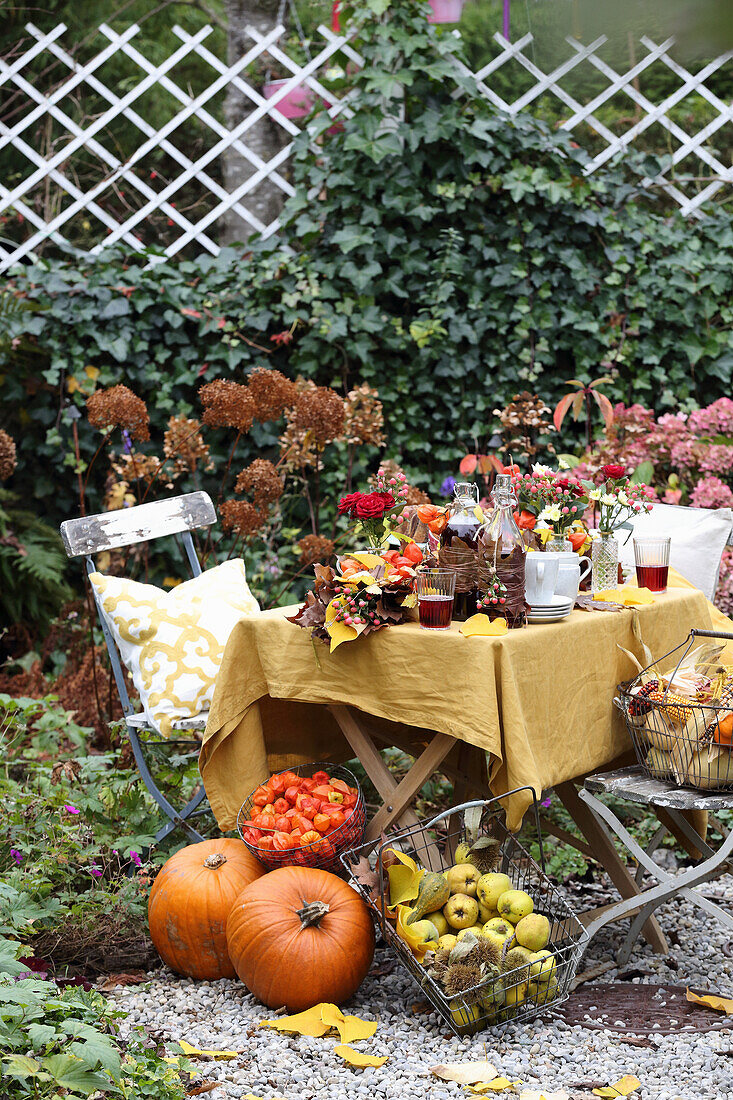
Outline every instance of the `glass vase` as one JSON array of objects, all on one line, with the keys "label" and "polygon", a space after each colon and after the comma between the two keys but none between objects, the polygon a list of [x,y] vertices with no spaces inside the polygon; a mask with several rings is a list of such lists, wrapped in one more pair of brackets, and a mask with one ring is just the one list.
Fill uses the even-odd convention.
[{"label": "glass vase", "polygon": [[572,552],[572,543],[562,535],[557,534],[550,537],[545,544],[545,552]]},{"label": "glass vase", "polygon": [[593,541],[591,549],[592,569],[592,593],[616,589],[618,584],[619,544],[612,532],[599,532],[598,537]]}]

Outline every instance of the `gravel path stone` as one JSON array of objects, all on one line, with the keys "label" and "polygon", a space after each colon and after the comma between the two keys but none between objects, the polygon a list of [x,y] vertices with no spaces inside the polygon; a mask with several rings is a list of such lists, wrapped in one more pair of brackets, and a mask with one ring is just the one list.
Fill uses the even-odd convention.
[{"label": "gravel path stone", "polygon": [[[256,1026],[276,1014],[257,1004],[239,981],[195,982],[179,978],[165,969],[154,971],[144,986],[118,987],[110,996],[129,1013],[122,1032],[136,1025],[168,1041],[182,1038],[200,1048],[242,1050],[236,1060],[196,1063],[204,1080],[221,1085],[207,1095],[216,1100],[254,1096],[292,1100],[450,1100],[469,1095],[464,1087],[431,1077],[428,1070],[437,1063],[487,1057],[505,1077],[521,1080],[526,1088],[566,1089],[572,1097],[589,1098],[593,1087],[611,1084],[629,1072],[642,1081],[639,1100],[733,1100],[733,1029],[651,1035],[651,1047],[624,1042],[616,1032],[569,1025],[550,1012],[534,1020],[464,1038],[455,1037],[435,1014],[412,1010],[423,996],[411,977],[397,964],[391,973],[369,976],[344,1010],[380,1022],[374,1038],[354,1045],[362,1051],[390,1058],[381,1068],[354,1069],[332,1052],[338,1040],[292,1036]],[[658,909],[658,919],[673,943],[669,957],[655,956],[646,944],[638,943],[627,968],[643,972],[631,982],[676,984],[733,997],[733,944],[724,927],[684,901]],[[597,936],[580,965],[582,971],[612,960],[628,923]],[[614,898],[603,880],[582,887],[582,908]],[[733,877],[727,875],[704,889],[727,907],[733,904]],[[603,984],[618,979],[614,967],[593,982],[602,1006]],[[374,969],[388,966],[392,956],[385,948],[376,950]],[[720,1022],[718,1014],[711,1013],[711,1021]]]}]

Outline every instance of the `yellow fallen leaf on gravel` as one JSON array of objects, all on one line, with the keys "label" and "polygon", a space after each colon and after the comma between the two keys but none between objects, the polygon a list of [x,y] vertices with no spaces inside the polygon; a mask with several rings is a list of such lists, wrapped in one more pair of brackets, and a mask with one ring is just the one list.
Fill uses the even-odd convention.
[{"label": "yellow fallen leaf on gravel", "polygon": [[496,1093],[511,1090],[515,1091],[521,1087],[521,1080],[511,1081],[505,1077],[499,1076],[490,1081],[477,1084],[470,1090],[475,1094],[483,1095],[489,1093]]},{"label": "yellow fallen leaf on gravel", "polygon": [[416,899],[418,895],[420,880],[425,872],[416,863],[412,858],[390,847],[387,851],[392,853],[399,859],[399,864],[392,864],[388,869],[388,874],[390,886],[390,897],[389,904],[391,908],[397,905]]},{"label": "yellow fallen leaf on gravel", "polygon": [[614,1084],[615,1085],[593,1089],[593,1094],[605,1098],[626,1097],[640,1087],[641,1083],[639,1079],[631,1075],[626,1075]]},{"label": "yellow fallen leaf on gravel", "polygon": [[508,633],[508,628],[506,619],[500,618],[490,621],[487,615],[479,613],[468,618],[459,628],[459,632],[467,637],[476,636],[502,636]]},{"label": "yellow fallen leaf on gravel", "polygon": [[366,1021],[355,1015],[343,1015],[340,1009],[334,1004],[324,1003],[320,1005],[322,1021],[338,1031],[343,1045],[372,1037],[376,1031],[378,1025],[377,1021]]},{"label": "yellow fallen leaf on gravel", "polygon": [[228,1060],[238,1057],[243,1051],[198,1049],[188,1043],[184,1040],[176,1040],[185,1055],[190,1058],[205,1057],[209,1057],[221,1060]]},{"label": "yellow fallen leaf on gravel", "polygon": [[380,1067],[388,1060],[387,1056],[379,1057],[367,1055],[345,1044],[340,1044],[334,1047],[334,1052],[342,1058],[347,1063],[356,1067],[368,1067],[366,1066]]},{"label": "yellow fallen leaf on gravel", "polygon": [[715,995],[698,995],[692,992],[688,989],[686,992],[686,998],[688,1002],[699,1004],[730,1015],[733,1011],[733,1000]]},{"label": "yellow fallen leaf on gravel", "polygon": [[296,1033],[313,1037],[321,1037],[330,1029],[331,1024],[323,1022],[321,1012],[323,1005],[319,1004],[309,1009],[297,1014],[276,1019],[260,1021],[259,1026],[271,1027],[275,1030]]},{"label": "yellow fallen leaf on gravel", "polygon": [[496,1075],[497,1071],[487,1060],[482,1061],[464,1062],[441,1064],[431,1067],[430,1073],[444,1080],[465,1084],[472,1084],[492,1080]]}]

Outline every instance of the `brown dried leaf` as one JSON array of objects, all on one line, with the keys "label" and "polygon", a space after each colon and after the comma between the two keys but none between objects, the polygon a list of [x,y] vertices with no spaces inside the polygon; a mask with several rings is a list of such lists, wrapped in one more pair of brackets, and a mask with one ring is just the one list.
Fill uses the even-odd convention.
[{"label": "brown dried leaf", "polygon": [[138,984],[147,980],[147,975],[145,971],[138,970],[134,971],[118,972],[107,975],[104,980],[98,987],[100,991],[106,991],[119,986],[126,986]]},{"label": "brown dried leaf", "polygon": [[608,611],[617,612],[624,609],[623,605],[609,601],[600,601],[594,600],[591,593],[581,593],[576,597],[575,608],[585,611]]}]

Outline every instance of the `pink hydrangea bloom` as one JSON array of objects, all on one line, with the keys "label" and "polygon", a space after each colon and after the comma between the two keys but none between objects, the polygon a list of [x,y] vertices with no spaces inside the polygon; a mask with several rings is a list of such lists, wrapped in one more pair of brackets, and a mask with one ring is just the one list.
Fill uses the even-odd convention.
[{"label": "pink hydrangea bloom", "polygon": [[715,604],[723,613],[729,616],[733,615],[733,547],[726,547],[722,558],[719,582],[715,597]]},{"label": "pink hydrangea bloom", "polygon": [[711,476],[699,481],[692,491],[690,497],[690,503],[693,507],[706,508],[728,507],[733,506],[733,490],[719,478]]},{"label": "pink hydrangea bloom", "polygon": [[733,469],[733,446],[722,444],[711,444],[704,447],[699,463],[699,469],[705,472],[724,475],[729,474]]},{"label": "pink hydrangea bloom", "polygon": [[689,418],[691,430],[699,437],[713,437],[717,435],[733,435],[733,400],[726,398],[720,398],[709,406],[692,412]]}]

